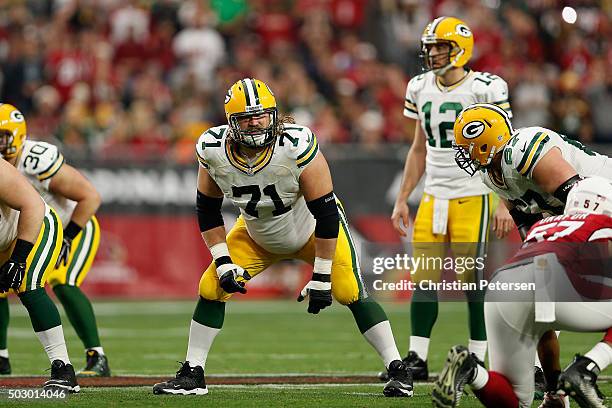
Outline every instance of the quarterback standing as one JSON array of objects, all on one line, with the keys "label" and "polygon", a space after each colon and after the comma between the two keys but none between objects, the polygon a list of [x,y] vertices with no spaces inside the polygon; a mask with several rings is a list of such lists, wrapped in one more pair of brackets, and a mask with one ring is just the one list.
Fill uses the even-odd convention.
[{"label": "quarterback standing", "polygon": [[[225,108],[228,124],[212,128],[202,134],[196,147],[199,164],[197,200],[197,211],[200,230],[214,260],[204,272],[199,285],[199,300],[192,318],[186,359],[174,379],[153,386],[154,394],[207,394],[203,369],[212,343],[223,325],[226,303],[234,293],[246,293],[247,282],[275,262],[285,259],[299,259],[313,265],[312,277],[298,297],[298,301],[308,300],[308,312],[316,314],[332,304],[332,297],[350,309],[360,331],[381,357],[390,374],[390,379],[384,388],[385,397],[413,396],[411,373],[400,358],[387,317],[381,307],[369,298],[363,283],[355,249],[344,211],[334,195],[331,176],[327,163],[319,149],[315,135],[306,127],[284,122],[279,118],[274,96],[266,84],[256,79],[246,78],[233,84],[226,95]],[[224,196],[239,208],[241,214],[233,228],[226,234],[221,209]]]},{"label": "quarterback standing", "polygon": [[[86,367],[76,374],[83,377],[104,376],[110,375],[107,359],[99,339],[95,316],[91,303],[79,287],[88,273],[99,246],[100,230],[95,214],[101,202],[99,195],[91,183],[74,168],[66,163],[63,156],[54,145],[43,142],[26,140],[27,131],[25,118],[18,109],[9,104],[0,104],[0,136],[3,141],[1,153],[4,158],[15,167],[26,177],[48,205],[56,211],[64,227],[62,244],[59,256],[52,269],[46,277],[46,281],[52,285],[54,292],[62,304],[69,319],[86,349]],[[5,339],[8,328],[9,312],[7,293],[0,294],[0,340]],[[10,369],[6,340],[0,342],[0,360],[4,359],[5,369],[0,374],[10,374]]]},{"label": "quarterback standing", "polygon": [[[394,226],[401,236],[407,236],[405,229],[409,224],[408,198],[425,172],[425,190],[415,218],[413,234],[413,256],[445,257],[445,244],[450,242],[455,256],[481,257],[485,252],[494,204],[490,189],[479,180],[467,177],[453,162],[452,131],[455,119],[465,107],[477,102],[491,102],[510,114],[507,83],[497,75],[473,71],[466,67],[472,55],[474,39],[471,31],[463,21],[452,17],[438,17],[426,26],[421,39],[425,67],[428,71],[410,80],[407,87],[404,114],[412,122],[415,129],[414,139],[407,156],[401,187],[394,206],[392,220]],[[427,359],[431,332],[438,316],[438,304],[436,292],[417,290],[413,293],[411,305],[411,330],[409,354],[403,359],[412,370],[414,379],[424,380],[428,378]],[[470,341],[469,348],[480,360],[484,360],[487,347],[483,313],[482,292],[469,292],[468,300]],[[493,229],[500,238],[510,231],[512,221],[504,205],[499,205],[495,211]],[[422,268],[411,277],[414,282],[426,280],[438,281],[442,271]],[[478,271],[471,271],[466,278],[471,281],[477,278]],[[381,379],[386,379],[386,373],[380,373]]]},{"label": "quarterback standing", "polygon": [[[487,329],[490,343],[490,372],[480,366],[464,346],[454,346],[449,352],[446,364],[432,391],[434,407],[457,407],[465,384],[469,384],[476,395],[486,407],[504,408],[531,407],[534,385],[531,371],[537,345],[542,335],[555,329],[582,332],[607,332],[612,323],[612,287],[605,279],[610,258],[608,242],[612,239],[612,186],[609,181],[600,177],[591,177],[578,182],[569,193],[564,215],[546,218],[537,222],[530,230],[522,247],[494,276],[493,281],[509,283],[533,283],[535,290],[515,302],[504,301],[491,293],[487,294],[485,309]],[[596,385],[597,375],[612,362],[612,338],[607,336],[584,356],[577,356],[573,363],[560,374],[559,380],[552,385],[542,405],[547,407],[566,406],[562,400],[564,395],[572,396],[581,407],[606,407]],[[537,293],[553,286],[556,293],[550,302],[536,302]],[[567,300],[587,297],[597,302],[572,302]]]}]

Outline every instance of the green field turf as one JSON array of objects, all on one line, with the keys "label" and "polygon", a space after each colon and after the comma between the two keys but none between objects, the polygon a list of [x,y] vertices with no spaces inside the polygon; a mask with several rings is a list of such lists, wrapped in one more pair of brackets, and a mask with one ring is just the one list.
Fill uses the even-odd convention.
[{"label": "green field turf", "polygon": [[[224,328],[214,343],[207,365],[207,374],[292,374],[303,373],[326,374],[374,374],[383,367],[376,354],[360,335],[348,310],[336,304],[317,316],[306,314],[306,305],[291,301],[267,302],[236,302],[228,304]],[[236,407],[259,406],[360,407],[429,406],[429,384],[416,384],[414,399],[389,400],[382,397],[382,384],[322,385],[235,386],[210,386],[210,395],[203,397],[152,396],[150,387],[118,388],[84,388],[81,394],[70,398],[66,405],[95,407],[100,406],[194,406]],[[177,361],[184,360],[188,335],[188,328],[195,302],[96,302],[95,307],[104,346],[114,375],[173,375],[178,367]],[[9,330],[9,347],[14,375],[47,375],[48,362],[32,330],[24,308],[14,302],[11,306],[11,324]],[[439,372],[447,351],[454,343],[467,343],[466,306],[460,303],[441,304],[439,317],[433,336],[429,359],[430,371]],[[408,304],[382,304],[390,317],[401,353],[405,354],[408,345],[409,327]],[[598,334],[581,335],[561,333],[562,365],[569,363],[574,353],[587,351],[602,336]],[[66,318],[62,314],[71,360],[78,370],[85,360],[82,346]],[[465,397],[461,406],[479,406],[474,397]],[[612,396],[612,383],[601,383],[604,393]]]}]

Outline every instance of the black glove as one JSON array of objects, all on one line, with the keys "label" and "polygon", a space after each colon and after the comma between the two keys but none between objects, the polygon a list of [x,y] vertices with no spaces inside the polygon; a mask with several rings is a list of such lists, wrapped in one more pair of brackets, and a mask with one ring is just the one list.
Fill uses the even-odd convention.
[{"label": "black glove", "polygon": [[8,292],[9,289],[18,290],[25,276],[27,268],[26,260],[34,246],[31,242],[20,239],[17,239],[9,260],[4,263],[0,268],[0,292]]},{"label": "black glove", "polygon": [[219,277],[219,282],[220,286],[225,292],[230,293],[238,292],[242,294],[246,294],[247,290],[245,287],[245,282],[251,279],[251,276],[241,267],[232,263],[228,263],[217,267],[217,273]]},{"label": "black glove", "polygon": [[313,273],[313,277],[302,290],[297,299],[298,302],[302,302],[308,295],[309,298],[308,313],[318,314],[320,310],[324,309],[332,304],[332,299],[330,275],[318,273]]},{"label": "black glove", "polygon": [[26,272],[26,262],[18,262],[8,259],[0,268],[0,292],[8,292],[9,289],[18,290],[25,276]]},{"label": "black glove", "polygon": [[71,239],[64,237],[60,252],[55,265],[55,269],[57,269],[62,265],[67,266],[68,261],[71,249],[71,247],[72,239]]},{"label": "black glove", "polygon": [[69,256],[70,256],[71,246],[73,239],[81,232],[82,228],[77,224],[73,221],[70,221],[64,230],[64,236],[62,246],[57,260],[55,265],[55,269],[58,269],[62,264],[67,267]]}]

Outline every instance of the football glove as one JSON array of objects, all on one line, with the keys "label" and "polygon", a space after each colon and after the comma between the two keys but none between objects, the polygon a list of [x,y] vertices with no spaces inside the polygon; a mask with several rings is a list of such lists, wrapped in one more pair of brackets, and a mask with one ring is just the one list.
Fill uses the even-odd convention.
[{"label": "football glove", "polygon": [[17,291],[21,285],[26,273],[26,262],[18,262],[8,259],[0,268],[0,292],[7,292],[11,289]]},{"label": "football glove", "polygon": [[329,274],[313,273],[312,279],[308,282],[301,292],[297,299],[298,302],[302,302],[308,295],[309,298],[308,313],[317,314],[323,309],[331,305],[332,301],[331,283]]},{"label": "football glove", "polygon": [[62,265],[67,266],[68,261],[71,249],[72,239],[65,237],[64,236],[60,252],[55,265],[55,269],[57,269]]},{"label": "football glove", "polygon": [[227,263],[216,267],[219,278],[219,282],[220,286],[225,292],[230,293],[238,292],[242,294],[246,294],[247,290],[245,287],[245,282],[251,279],[249,273],[239,266],[232,263]]}]

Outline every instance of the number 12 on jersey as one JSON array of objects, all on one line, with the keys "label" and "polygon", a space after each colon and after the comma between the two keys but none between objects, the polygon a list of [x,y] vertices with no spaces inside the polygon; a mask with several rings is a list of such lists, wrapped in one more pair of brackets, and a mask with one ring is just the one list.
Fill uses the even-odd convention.
[{"label": "number 12 on jersey", "polygon": [[[447,133],[449,130],[452,134],[455,119],[463,109],[462,103],[456,102],[445,102],[440,105],[438,112],[439,114],[443,114],[449,111],[455,111],[455,116],[453,121],[440,121],[438,124],[438,137],[437,139],[432,131],[432,101],[428,101],[423,105],[421,109],[425,117],[425,129],[427,136],[428,144],[433,147],[447,148],[451,148],[453,137],[451,133],[450,140]],[[436,120],[433,121],[435,124]]]}]

